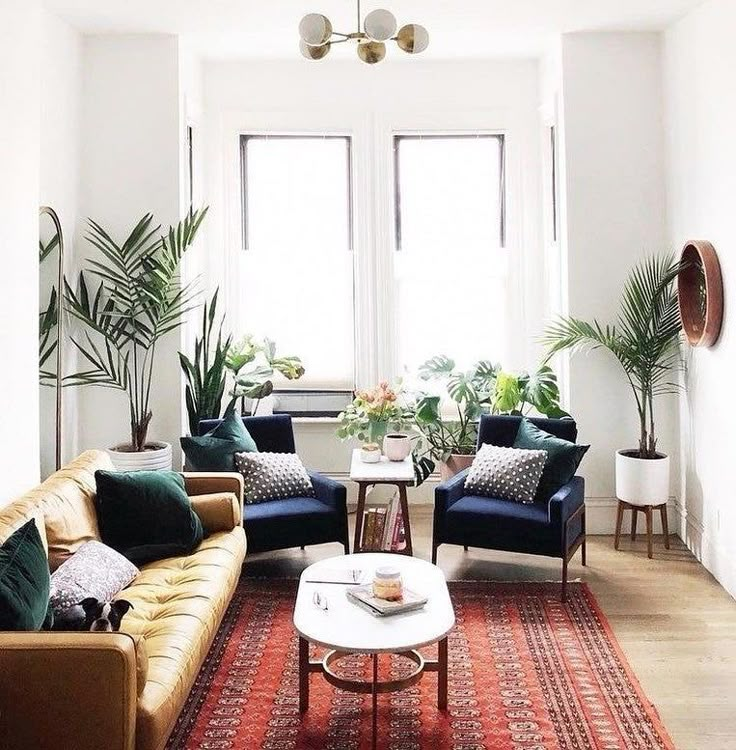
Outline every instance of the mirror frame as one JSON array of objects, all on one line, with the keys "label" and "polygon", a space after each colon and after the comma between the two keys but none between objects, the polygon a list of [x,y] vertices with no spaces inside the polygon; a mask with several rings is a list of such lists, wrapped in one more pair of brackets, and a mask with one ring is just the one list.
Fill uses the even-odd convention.
[{"label": "mirror frame", "polygon": [[62,456],[63,400],[62,396],[63,384],[63,356],[62,349],[63,327],[64,257],[64,238],[61,223],[58,215],[54,209],[48,206],[41,206],[39,210],[39,220],[45,215],[51,219],[59,238],[58,251],[58,271],[57,275],[58,301],[57,341],[56,352],[56,425],[55,466],[57,471],[61,468]]},{"label": "mirror frame", "polygon": [[686,243],[681,254],[682,269],[678,273],[677,284],[681,323],[688,343],[694,347],[712,347],[718,340],[721,330],[724,310],[723,285],[720,265],[715,248],[710,242],[703,240],[691,240]]}]

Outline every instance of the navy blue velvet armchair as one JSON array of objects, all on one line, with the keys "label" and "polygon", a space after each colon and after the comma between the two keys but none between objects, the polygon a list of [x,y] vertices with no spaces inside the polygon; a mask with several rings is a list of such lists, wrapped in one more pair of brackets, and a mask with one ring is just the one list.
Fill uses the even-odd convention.
[{"label": "navy blue velvet armchair", "polygon": [[[579,547],[582,547],[582,564],[586,565],[584,483],[584,478],[576,476],[548,500],[526,505],[505,500],[474,496],[465,494],[465,480],[469,470],[465,470],[437,487],[435,491],[432,560],[436,564],[438,547],[442,544],[454,544],[472,547],[562,558],[562,601],[566,599],[568,563]],[[478,445],[487,444],[508,447],[513,445],[521,418],[517,416],[482,415],[479,427]],[[576,423],[570,419],[531,418],[530,421],[542,429],[560,438],[574,442],[577,437]]]},{"label": "navy blue velvet armchair", "polygon": [[[244,522],[249,552],[260,552],[332,542],[338,542],[344,546],[345,552],[349,552],[346,494],[345,486],[316,472],[309,472],[316,496],[282,499],[244,506]],[[244,417],[243,422],[261,452],[296,453],[291,416],[287,415],[274,415],[258,417]],[[201,436],[218,425],[221,420],[202,420],[198,426]]]}]

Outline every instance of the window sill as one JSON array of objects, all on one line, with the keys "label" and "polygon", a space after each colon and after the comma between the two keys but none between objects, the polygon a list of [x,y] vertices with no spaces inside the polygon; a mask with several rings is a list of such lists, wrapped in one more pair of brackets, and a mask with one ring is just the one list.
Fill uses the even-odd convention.
[{"label": "window sill", "polygon": [[338,422],[338,417],[313,417],[298,416],[292,417],[292,421],[297,424],[304,424],[308,425],[311,424],[318,425],[320,424],[333,425]]}]

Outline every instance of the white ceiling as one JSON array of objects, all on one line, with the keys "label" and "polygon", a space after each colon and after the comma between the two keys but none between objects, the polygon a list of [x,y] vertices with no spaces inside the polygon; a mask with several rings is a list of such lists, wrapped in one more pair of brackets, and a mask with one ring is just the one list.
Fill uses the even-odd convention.
[{"label": "white ceiling", "polygon": [[[430,47],[422,57],[440,59],[474,57],[535,56],[543,51],[549,39],[562,32],[619,30],[660,30],[698,5],[703,0],[467,0],[460,2],[449,0],[363,0],[363,13],[378,7],[386,7],[395,14],[400,24],[414,22],[424,24],[430,32]],[[298,57],[297,24],[306,12],[322,12],[332,20],[334,29],[351,32],[356,24],[354,0],[123,0],[43,0],[47,8],[84,32],[155,32],[184,34],[202,55],[209,58]]]}]

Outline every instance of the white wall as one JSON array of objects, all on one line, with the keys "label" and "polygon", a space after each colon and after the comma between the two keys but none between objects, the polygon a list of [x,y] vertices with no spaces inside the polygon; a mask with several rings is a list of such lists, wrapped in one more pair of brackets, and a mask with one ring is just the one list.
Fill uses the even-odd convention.
[{"label": "white wall", "polygon": [[[80,214],[100,222],[113,236],[122,240],[145,213],[152,212],[164,229],[179,219],[181,206],[180,161],[182,136],[178,39],[172,35],[92,35],[84,40],[83,124]],[[158,347],[152,399],[153,419],[148,438],[172,442],[177,466],[179,453],[181,387],[177,355],[178,337],[175,333]],[[86,387],[80,390],[80,448],[102,448],[130,440],[127,403],[122,393]],[[89,246],[80,244],[78,252],[89,254]]]},{"label": "white wall", "polygon": [[[563,248],[566,258],[569,315],[586,319],[597,317],[605,322],[615,320],[622,286],[631,267],[646,253],[666,251],[669,247],[665,229],[664,159],[660,35],[639,33],[587,33],[562,36],[561,74],[562,78],[565,168],[565,235]],[[603,352],[572,356],[569,365],[570,410],[579,422],[580,440],[593,445],[583,463],[589,507],[601,517],[605,510],[606,525],[610,531],[614,504],[614,456],[616,449],[636,447],[638,438],[635,403],[617,363]],[[657,405],[659,447],[677,461],[677,400],[673,397],[660,399]]]},{"label": "white wall", "polygon": [[[74,276],[73,258],[80,218],[79,213],[82,73],[82,37],[77,31],[50,13],[43,11],[41,21],[43,74],[41,78],[40,173],[40,203],[55,208],[61,222],[66,246],[66,273]],[[56,414],[55,389],[44,387],[41,391],[41,478],[48,476],[55,469],[55,434]],[[68,461],[77,454],[77,393],[75,389],[65,389],[63,407],[63,436],[62,461]],[[66,362],[65,372],[71,371],[76,358],[66,336],[63,353]],[[55,270],[50,266],[44,270],[54,276]]]},{"label": "white wall", "polygon": [[6,427],[0,444],[0,505],[37,483],[39,475],[39,450],[38,427],[39,414],[38,369],[38,288],[39,118],[39,73],[40,11],[37,3],[32,0],[11,0],[0,5],[0,164],[0,257],[3,262],[3,271],[0,275],[0,351],[4,360],[0,375],[0,410]]},{"label": "white wall", "polygon": [[733,31],[736,26],[736,5],[730,0],[711,0],[666,32],[664,47],[669,235],[673,247],[680,248],[687,239],[709,239],[718,251],[723,273],[726,312],[721,338],[714,348],[690,350],[686,396],[681,399],[681,455],[680,492],[684,506],[681,536],[730,593],[736,596],[736,506],[733,501],[733,469],[736,441],[730,422],[728,391],[736,358],[736,338],[731,327],[730,304],[736,292],[736,271],[734,205],[736,194],[736,88],[733,81],[736,59]]},{"label": "white wall", "polygon": [[[221,284],[227,276],[227,254],[235,250],[237,235],[229,230],[238,207],[233,197],[233,174],[237,177],[237,130],[280,128],[287,131],[333,130],[353,133],[357,192],[364,190],[371,196],[366,203],[380,217],[378,233],[360,224],[366,221],[358,201],[356,250],[359,323],[390,308],[385,283],[373,282],[390,262],[391,236],[380,231],[380,223],[390,217],[391,141],[385,139],[391,128],[425,130],[476,130],[500,128],[507,131],[514,159],[510,163],[512,191],[511,214],[516,241],[516,274],[512,274],[518,314],[510,323],[517,348],[508,367],[532,366],[539,352],[534,340],[540,332],[545,308],[541,245],[539,114],[538,68],[535,61],[425,63],[419,60],[370,68],[351,59],[340,61],[336,58],[313,64],[305,61],[252,63],[209,63],[205,65],[203,146],[206,171],[204,200],[212,207],[206,234],[211,285]],[[335,423],[314,422],[297,425],[298,448],[307,464],[342,478],[348,469],[350,446],[340,444],[334,436]],[[390,355],[382,353],[387,338],[380,333],[391,323],[377,319],[378,338],[358,350],[360,376],[367,382],[397,374],[390,372]],[[413,496],[429,499],[429,487]],[[481,337],[484,322],[475,321]]]}]

